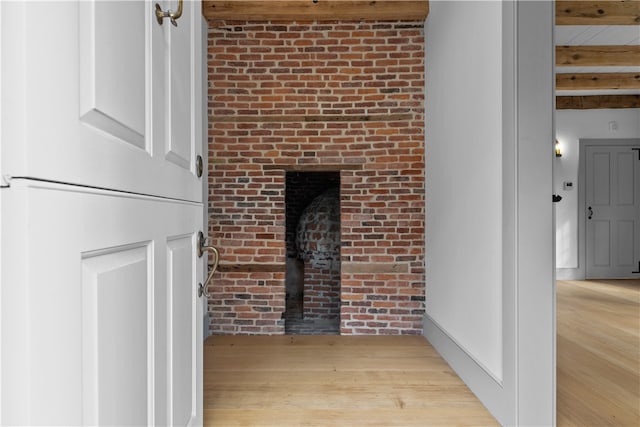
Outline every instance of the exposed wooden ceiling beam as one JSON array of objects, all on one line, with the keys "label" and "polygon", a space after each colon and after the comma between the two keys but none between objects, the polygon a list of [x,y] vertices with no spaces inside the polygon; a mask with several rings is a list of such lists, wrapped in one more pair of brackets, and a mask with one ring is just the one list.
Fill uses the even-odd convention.
[{"label": "exposed wooden ceiling beam", "polygon": [[556,66],[640,66],[640,45],[609,45],[597,46],[584,45],[580,46],[556,46]]},{"label": "exposed wooden ceiling beam", "polygon": [[298,20],[424,20],[428,14],[429,8],[428,0],[316,0],[267,0],[203,0],[203,15],[209,20],[284,20],[289,21]]},{"label": "exposed wooden ceiling beam", "polygon": [[581,110],[586,109],[611,109],[634,108],[640,108],[640,95],[595,95],[590,96],[556,96],[556,110],[571,109]]},{"label": "exposed wooden ceiling beam", "polygon": [[640,25],[640,1],[632,0],[578,1],[572,1],[556,0],[556,25]]},{"label": "exposed wooden ceiling beam", "polygon": [[562,74],[556,74],[556,90],[588,90],[611,89],[640,89],[640,73],[570,73]]}]

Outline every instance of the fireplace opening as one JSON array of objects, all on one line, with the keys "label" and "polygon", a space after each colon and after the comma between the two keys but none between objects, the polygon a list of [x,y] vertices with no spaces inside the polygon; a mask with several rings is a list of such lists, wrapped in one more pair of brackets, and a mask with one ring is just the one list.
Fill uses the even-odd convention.
[{"label": "fireplace opening", "polygon": [[341,245],[340,230],[340,172],[287,172],[285,197],[286,215],[286,250],[287,256],[286,275],[285,334],[340,334],[340,249]]}]

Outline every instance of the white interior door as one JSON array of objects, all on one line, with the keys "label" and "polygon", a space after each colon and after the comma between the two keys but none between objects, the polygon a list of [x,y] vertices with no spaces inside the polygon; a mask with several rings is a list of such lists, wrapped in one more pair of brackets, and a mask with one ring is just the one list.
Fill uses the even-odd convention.
[{"label": "white interior door", "polygon": [[[3,2],[2,23],[2,107],[3,115],[2,138],[13,142],[2,147],[2,170],[5,175],[49,180],[196,201],[203,200],[196,165],[197,156],[202,155],[202,130],[193,118],[202,105],[202,82],[193,75],[200,72],[203,58],[200,1],[184,1],[183,13],[174,27],[167,18],[161,26],[154,16],[154,1],[83,1],[19,2]],[[165,9],[177,9],[178,0],[157,2]]]},{"label": "white interior door", "polygon": [[[152,1],[0,2],[1,169],[2,173],[0,228],[1,241],[0,260],[0,425],[198,425],[202,423],[202,376],[203,300],[198,296],[197,283],[202,282],[206,259],[196,256],[196,233],[205,229],[203,197],[206,180],[197,176],[196,159],[205,144],[203,120],[203,25],[199,1],[186,1],[177,26],[157,22]],[[158,2],[164,10],[178,8],[178,0]]]},{"label": "white interior door", "polygon": [[587,146],[585,174],[586,178],[586,278],[627,278],[640,277],[640,147],[604,145],[605,146]]}]

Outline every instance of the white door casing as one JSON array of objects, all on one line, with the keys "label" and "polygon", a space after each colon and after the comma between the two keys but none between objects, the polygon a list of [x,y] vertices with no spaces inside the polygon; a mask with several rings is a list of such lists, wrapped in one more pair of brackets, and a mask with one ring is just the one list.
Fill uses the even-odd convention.
[{"label": "white door casing", "polygon": [[[152,1],[63,1],[59,2],[1,2],[0,11],[1,171],[7,187],[0,189],[0,226],[1,242],[0,425],[202,425],[202,345],[205,314],[196,286],[202,281],[206,258],[196,256],[196,233],[204,229],[206,179],[196,177],[195,158],[202,154],[205,141],[203,66],[205,34],[199,1],[186,1],[176,28],[167,21],[157,24]],[[164,10],[177,8],[178,0],[158,2]]]},{"label": "white door casing", "polygon": [[[193,118],[202,105],[202,83],[199,76],[203,59],[200,1],[185,1],[182,16],[175,27],[168,22],[160,26],[155,19],[152,1],[62,1],[58,2],[10,2],[3,4],[3,71],[3,140],[13,142],[2,146],[2,170],[4,175],[48,180],[202,202],[201,182],[196,175],[196,157],[202,154],[202,130]],[[177,8],[178,0],[157,2],[165,9]]]},{"label": "white door casing", "polygon": [[627,278],[640,277],[640,146],[613,145],[586,146],[585,179],[586,253],[586,278]]}]

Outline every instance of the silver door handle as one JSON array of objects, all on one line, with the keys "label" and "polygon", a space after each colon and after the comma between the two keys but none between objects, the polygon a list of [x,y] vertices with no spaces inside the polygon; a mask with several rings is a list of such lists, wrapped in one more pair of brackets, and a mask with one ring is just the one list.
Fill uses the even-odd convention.
[{"label": "silver door handle", "polygon": [[590,205],[588,208],[588,218],[586,219],[592,219],[593,213],[592,207]]},{"label": "silver door handle", "polygon": [[155,5],[155,12],[156,18],[160,26],[163,24],[163,18],[170,18],[171,23],[175,26],[177,26],[177,20],[182,16],[183,8],[183,0],[178,0],[178,9],[175,11],[170,10],[163,11],[161,7],[157,2]]},{"label": "silver door handle", "polygon": [[197,251],[198,257],[202,257],[205,252],[209,251],[213,253],[214,257],[214,262],[212,267],[210,271],[204,284],[200,283],[198,285],[198,296],[201,297],[204,295],[208,300],[210,298],[210,294],[208,292],[208,288],[214,274],[219,264],[220,256],[219,250],[213,246],[206,246],[206,239],[203,233],[199,231],[198,236],[198,244]]}]

